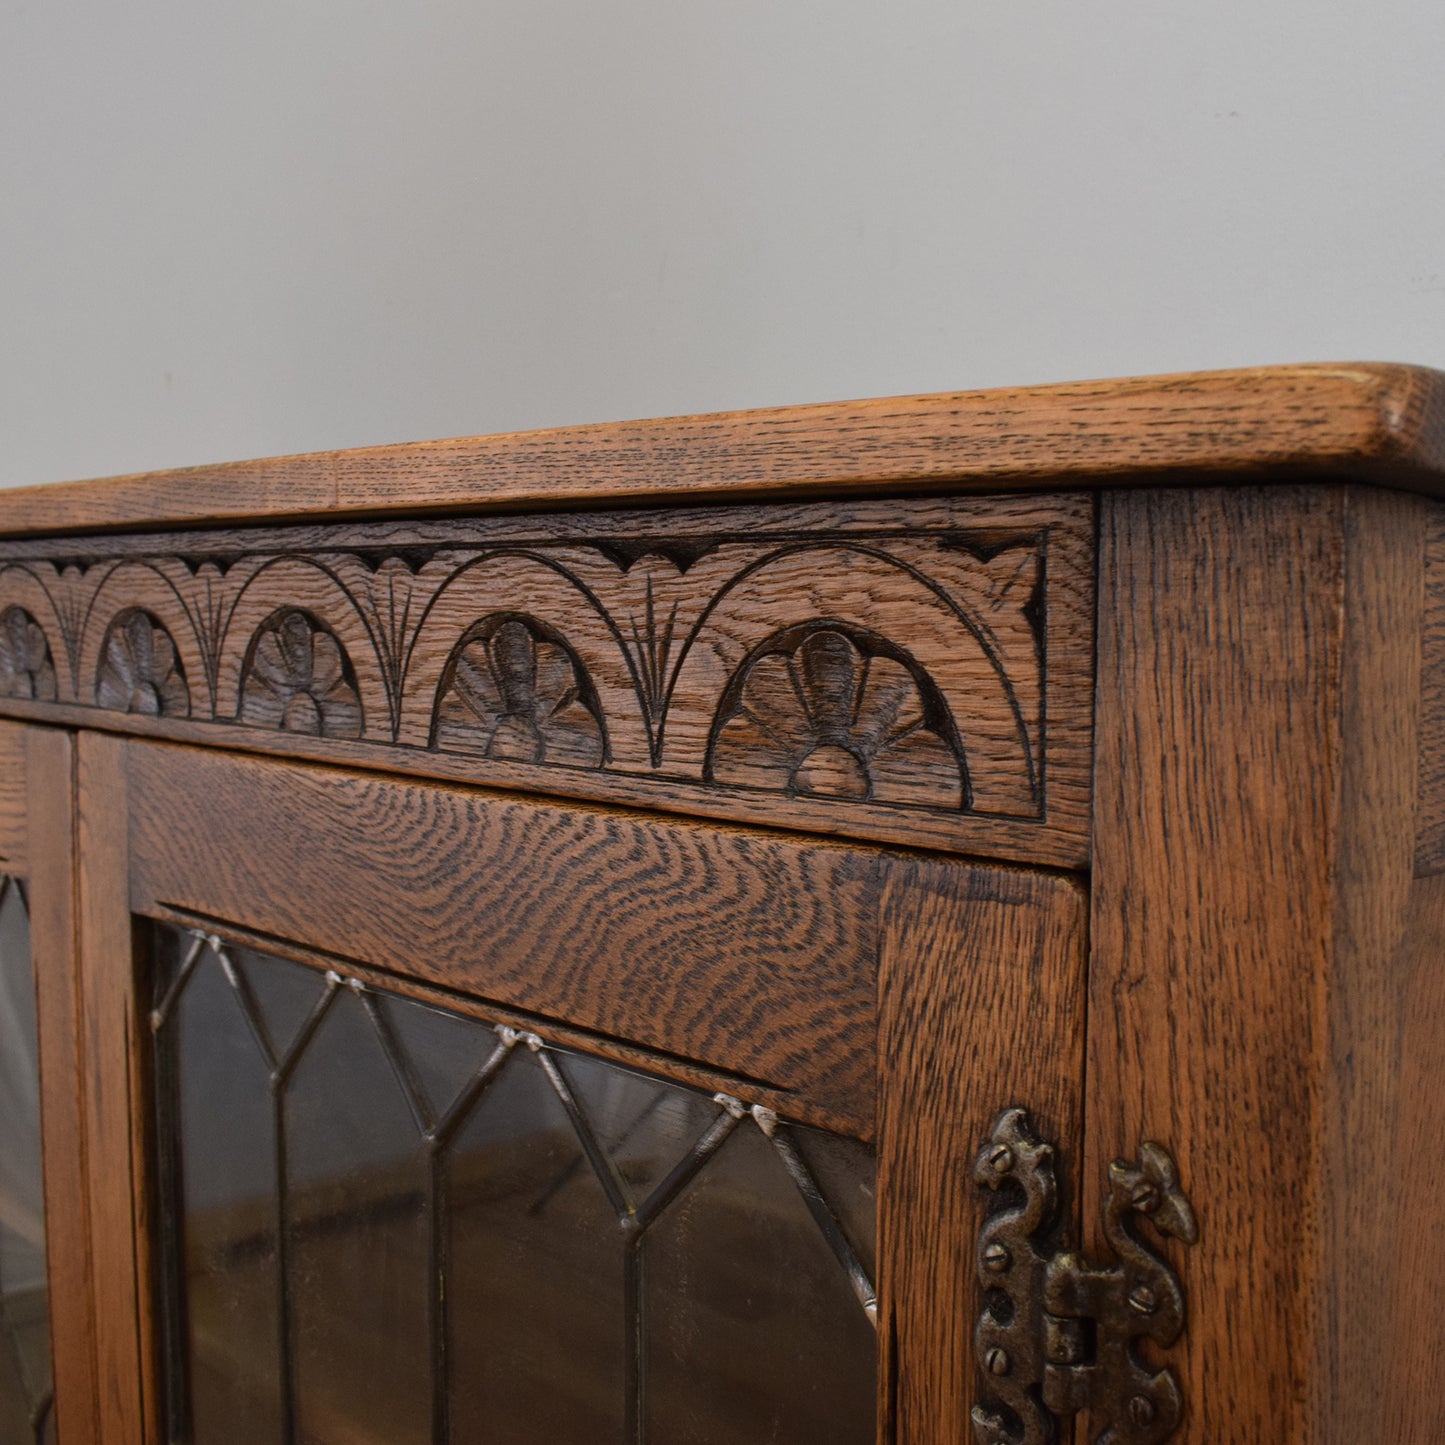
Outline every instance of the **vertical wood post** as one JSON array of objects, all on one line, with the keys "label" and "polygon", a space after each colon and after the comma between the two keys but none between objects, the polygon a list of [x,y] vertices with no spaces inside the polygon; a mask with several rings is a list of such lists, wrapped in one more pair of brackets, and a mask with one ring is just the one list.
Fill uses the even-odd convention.
[{"label": "vertical wood post", "polygon": [[880,967],[879,1084],[880,1439],[892,1445],[957,1445],[974,1437],[968,1415],[981,1381],[972,1340],[978,1301],[974,1244],[990,1203],[972,1181],[974,1158],[1000,1111],[1013,1104],[1028,1107],[1038,1127],[1077,1159],[1083,1051],[1084,892],[1073,878],[1036,871],[909,859],[892,866],[885,881]]},{"label": "vertical wood post", "polygon": [[146,1122],[140,1076],[142,1042],[128,878],[127,742],[122,738],[87,732],[78,736],[79,920],[90,1222],[96,1309],[101,1433],[106,1445],[142,1445],[156,1436],[145,1415],[153,1382],[150,1357],[148,1223],[141,1211],[145,1181],[142,1145]]},{"label": "vertical wood post", "polygon": [[[1173,1150],[1200,1219],[1200,1245],[1174,1255],[1190,1296],[1187,1335],[1173,1354],[1188,1402],[1184,1440],[1249,1445],[1431,1439],[1440,1406],[1439,1381],[1429,1388],[1417,1335],[1439,1336],[1411,1280],[1440,1277],[1445,1219],[1439,1133],[1445,1083],[1420,1079],[1445,1019],[1439,966],[1427,977],[1420,958],[1442,931],[1438,890],[1413,878],[1425,501],[1386,492],[1336,486],[1269,490],[1247,487],[1104,495],[1101,518],[1093,901],[1086,1120],[1092,1224],[1104,1163],[1152,1137]],[[1425,1087],[1434,1099],[1435,1147],[1420,1148],[1420,1103],[1407,1095]]]},{"label": "vertical wood post", "polygon": [[101,1445],[96,1406],[95,1346],[80,1043],[80,1006],[76,922],[75,786],[73,737],[60,729],[27,728],[24,779],[28,799],[31,942],[37,981],[37,1017],[40,1051],[47,1254],[57,1437],[70,1445]]}]

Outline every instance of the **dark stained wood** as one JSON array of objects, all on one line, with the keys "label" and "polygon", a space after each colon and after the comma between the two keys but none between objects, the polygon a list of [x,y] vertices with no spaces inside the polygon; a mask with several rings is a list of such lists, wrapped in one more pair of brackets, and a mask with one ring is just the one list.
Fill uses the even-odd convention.
[{"label": "dark stained wood", "polygon": [[905,1445],[950,1445],[973,1438],[969,1415],[979,1376],[972,1335],[979,1302],[973,1248],[991,1199],[972,1180],[973,1159],[1003,1107],[1027,1106],[1040,1133],[1059,1142],[1065,1179],[1080,1169],[1087,896],[1073,880],[1039,872],[966,866],[918,859],[891,870],[884,899],[879,1012],[879,1147],[880,1341],[883,1352],[880,1440]]},{"label": "dark stained wood", "polygon": [[21,724],[0,721],[0,873],[26,877],[29,871],[27,756],[27,729]]},{"label": "dark stained wood", "polygon": [[1057,487],[1087,481],[1192,483],[1209,473],[1340,474],[1439,493],[1445,467],[1445,380],[1422,367],[1346,364],[1262,368],[982,391],[676,418],[307,455],[10,491],[0,507],[0,534],[53,533],[166,524],[355,515],[620,504],[670,497],[680,500],[768,499],[824,493]]},{"label": "dark stained wood", "polygon": [[[1101,1162],[1151,1137],[1171,1146],[1200,1221],[1201,1244],[1176,1256],[1190,1299],[1190,1323],[1176,1356],[1189,1406],[1189,1441],[1429,1439],[1440,1408],[1438,1388],[1412,1396],[1428,1366],[1416,1337],[1439,1338],[1418,1277],[1440,1282],[1445,1173],[1438,1150],[1418,1147],[1424,1107],[1406,1097],[1439,1052],[1440,987],[1419,977],[1439,916],[1412,898],[1425,504],[1398,495],[1334,489],[1145,492],[1106,497],[1102,519],[1098,731],[1087,1121],[1090,1155]],[[1419,1429],[1383,1428],[1383,1403]],[[1086,1222],[1097,1217],[1097,1171],[1090,1172]]]},{"label": "dark stained wood", "polygon": [[34,825],[30,832],[29,903],[32,958],[36,972],[46,1210],[46,1242],[57,1434],[68,1445],[100,1445],[102,1438],[97,1410],[94,1308],[87,1202],[89,1185],[82,1099],[82,1064],[75,890],[74,741],[68,733],[52,729],[26,728],[23,780]]},{"label": "dark stained wood", "polygon": [[1063,864],[1085,861],[1092,650],[1092,500],[1081,496],[826,506],[637,515],[629,533],[584,516],[430,527],[426,543],[394,537],[394,527],[289,530],[240,553],[211,533],[178,556],[173,535],[131,540],[112,557],[20,554],[0,561],[0,610],[23,623],[56,660],[48,705],[18,698],[8,706],[21,715],[93,723],[76,705],[163,724],[162,735],[207,741],[215,723],[245,724],[237,743],[287,753],[293,738],[323,737],[334,759],[396,765],[367,749],[413,750],[404,770],[583,797],[648,802],[687,811]]},{"label": "dark stained wood", "polygon": [[141,1445],[158,1440],[154,1372],[143,1143],[146,1118],[142,1052],[127,874],[126,742],[108,736],[82,733],[78,740],[79,926],[83,1021],[82,1039],[89,1221],[97,1331],[100,1437],[108,1445]]},{"label": "dark stained wood", "polygon": [[482,1000],[731,1072],[783,1096],[786,1116],[867,1137],[872,1134],[879,854],[825,843],[516,800],[376,777],[137,742],[129,744],[130,906],[141,914],[165,905],[472,994]]}]

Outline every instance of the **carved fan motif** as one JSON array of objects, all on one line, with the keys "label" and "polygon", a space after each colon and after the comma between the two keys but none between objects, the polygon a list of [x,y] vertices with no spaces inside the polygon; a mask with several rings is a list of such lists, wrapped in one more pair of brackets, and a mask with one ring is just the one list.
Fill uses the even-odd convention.
[{"label": "carved fan motif", "polygon": [[341,644],[321,623],[300,608],[283,609],[263,623],[252,640],[241,686],[240,720],[248,724],[299,733],[338,738],[360,738],[362,731],[362,710],[351,664]]},{"label": "carved fan motif", "polygon": [[30,613],[23,608],[11,605],[0,614],[0,696],[29,700],[54,701],[57,695],[55,671],[48,643],[43,631]]},{"label": "carved fan motif", "polygon": [[443,750],[478,753],[489,759],[588,768],[600,767],[607,754],[599,704],[587,670],[561,636],[534,619],[511,614],[487,619],[471,629],[452,652],[439,687],[433,727],[433,746]]},{"label": "carved fan motif", "polygon": [[708,756],[709,781],[813,796],[959,809],[967,805],[966,773],[947,708],[932,681],[897,648],[879,636],[824,623],[778,634],[753,653],[733,677],[720,704]]},{"label": "carved fan motif", "polygon": [[160,621],[143,609],[130,609],[118,615],[110,624],[102,650],[96,685],[96,703],[104,709],[150,716],[188,717],[190,712],[189,690],[173,639]]}]

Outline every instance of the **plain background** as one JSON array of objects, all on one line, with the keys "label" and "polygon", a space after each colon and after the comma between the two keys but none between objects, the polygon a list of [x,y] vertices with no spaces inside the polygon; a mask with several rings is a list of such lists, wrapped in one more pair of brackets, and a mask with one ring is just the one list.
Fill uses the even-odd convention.
[{"label": "plain background", "polygon": [[1436,0],[995,1],[874,4],[793,0],[235,0],[0,0],[0,485],[288,452],[669,413],[1280,361],[1366,359],[1445,364],[1445,7]]}]

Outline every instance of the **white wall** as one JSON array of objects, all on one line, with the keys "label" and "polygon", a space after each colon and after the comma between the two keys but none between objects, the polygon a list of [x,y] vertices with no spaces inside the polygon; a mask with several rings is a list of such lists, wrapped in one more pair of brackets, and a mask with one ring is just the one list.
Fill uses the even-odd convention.
[{"label": "white wall", "polygon": [[1273,361],[1388,358],[1445,365],[1445,6],[1437,0],[1095,0],[894,0],[126,0],[0,0],[0,482],[12,484],[282,452],[686,411]]}]

